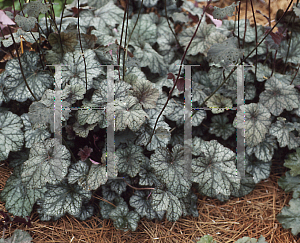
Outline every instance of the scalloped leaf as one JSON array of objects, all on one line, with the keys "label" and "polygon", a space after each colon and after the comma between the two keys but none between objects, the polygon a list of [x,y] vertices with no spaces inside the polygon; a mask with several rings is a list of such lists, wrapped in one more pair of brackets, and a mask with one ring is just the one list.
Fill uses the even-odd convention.
[{"label": "scalloped leaf", "polygon": [[133,55],[139,60],[141,68],[142,67],[149,67],[152,73],[157,73],[161,76],[166,74],[167,73],[167,69],[163,57],[154,50],[149,43],[143,43],[145,44],[141,46],[143,47],[136,46]]},{"label": "scalloped leaf", "polygon": [[[64,66],[62,73],[62,88],[64,88],[67,83],[71,85],[81,84],[86,88],[85,69],[84,61],[82,56],[81,51],[76,51],[74,52],[69,52],[65,54],[62,63],[66,65],[72,64],[69,66]],[[84,52],[85,61],[86,65],[87,81],[87,90],[91,89],[93,84],[93,78],[95,78],[101,74],[105,74],[102,67],[101,67],[99,62],[95,58],[95,51],[89,49]]]},{"label": "scalloped leaf", "polygon": [[84,184],[85,181],[89,171],[89,167],[86,163],[82,161],[78,161],[77,163],[73,164],[71,164],[68,170],[68,183],[71,184],[75,184],[76,182],[81,186],[84,188],[86,183]]},{"label": "scalloped leaf", "polygon": [[[73,52],[75,51],[75,47],[78,43],[77,37],[77,33],[72,32],[64,33],[66,32],[61,32],[59,37],[59,35],[60,34],[52,32],[48,37],[48,40],[51,46],[52,46],[52,50],[57,53],[62,53]],[[61,49],[61,45],[62,47],[64,49]],[[61,43],[60,45],[60,41],[61,39]]]},{"label": "scalloped leaf", "polygon": [[279,116],[283,111],[285,109],[289,111],[293,110],[294,108],[298,108],[300,105],[299,99],[299,95],[295,89],[294,90],[294,85],[287,85],[279,80],[273,76],[267,80],[265,84],[265,91],[260,94],[259,97],[259,102],[263,104],[267,108],[268,108],[271,113],[275,116]]},{"label": "scalloped leaf", "polygon": [[26,187],[30,189],[37,188],[41,188],[46,185],[47,182],[53,184],[57,184],[61,182],[68,173],[68,168],[71,163],[70,161],[71,157],[70,153],[65,146],[59,143],[57,139],[53,138],[45,141],[36,143],[32,146],[30,150],[29,159],[23,163],[22,182],[26,184]]},{"label": "scalloped leaf", "polygon": [[256,156],[248,156],[246,153],[245,165],[246,163],[246,172],[252,175],[253,177],[253,179],[256,184],[260,182],[262,180],[266,179],[270,176],[271,170],[272,161],[264,162],[254,157]]},{"label": "scalloped leaf", "polygon": [[149,80],[143,79],[137,79],[133,87],[133,90],[129,90],[129,95],[131,95],[137,97],[139,101],[139,103],[141,103],[144,109],[149,109],[154,108],[156,107],[156,103],[159,96],[159,92],[158,89],[152,87],[153,85]]},{"label": "scalloped leaf", "polygon": [[[164,121],[160,118],[158,122],[154,133],[152,138],[151,143],[148,144],[147,149],[147,150],[152,151],[158,148],[159,147],[166,147],[169,142],[171,137],[169,125]],[[141,146],[143,145],[145,146],[148,142],[152,133],[155,123],[159,113],[157,110],[151,109],[147,111],[147,113],[149,115],[149,119],[147,119],[146,125],[141,127],[141,129],[136,133],[138,136],[137,141],[136,139],[136,144]]]},{"label": "scalloped leaf", "polygon": [[[115,27],[116,24],[120,24],[122,22],[124,14],[124,10],[123,10],[115,5],[113,1],[109,1],[109,2],[94,12],[96,18],[97,17],[99,18],[95,19],[97,22],[101,22],[97,24],[101,26],[105,24],[108,27]],[[93,23],[93,19],[92,22],[89,24],[92,25]],[[99,29],[101,28],[97,28],[95,29]],[[103,24],[101,23],[102,21],[103,23]]]},{"label": "scalloped leaf", "polygon": [[125,232],[129,230],[134,231],[137,229],[138,223],[140,219],[140,217],[138,213],[134,211],[129,211],[127,203],[125,207],[125,205],[119,205],[114,209],[111,211],[109,215],[112,220],[113,220],[114,224],[114,225],[117,229],[125,231]]},{"label": "scalloped leaf", "polygon": [[23,128],[23,124],[21,118],[17,115],[11,112],[12,111],[7,111],[5,112],[0,112],[0,161],[7,159],[10,152],[11,151],[19,151],[21,150],[24,143],[24,134],[21,128]]},{"label": "scalloped leaf", "polygon": [[240,188],[240,180],[237,176],[236,167],[235,162],[236,160],[234,152],[227,148],[222,145],[215,140],[212,140],[208,142],[202,143],[200,148],[203,153],[201,156],[196,159],[192,159],[192,181],[198,184],[198,191],[202,194],[211,197],[217,198],[222,201],[224,201],[223,197],[228,198],[233,190],[236,190]]},{"label": "scalloped leaf", "polygon": [[300,146],[300,138],[295,136],[292,132],[292,131],[296,129],[296,123],[286,122],[282,120],[277,120],[274,124],[273,122],[269,131],[270,135],[272,135],[276,137],[280,147],[283,147],[288,146],[289,150],[290,149],[296,148]]},{"label": "scalloped leaf", "polygon": [[[87,100],[83,100],[83,104],[82,106],[87,109],[86,110],[80,109],[82,110],[78,110],[76,114],[77,120],[80,125],[88,124],[91,125],[97,123],[97,122],[102,124],[106,123],[106,120],[105,110],[103,109],[90,109],[93,107],[99,108],[99,104],[92,102],[91,102]],[[106,124],[105,125],[105,126],[100,128],[105,128],[106,126]]]},{"label": "scalloped leaf", "polygon": [[209,50],[207,54],[207,56],[208,60],[217,63],[224,61],[224,67],[226,67],[231,64],[235,63],[241,59],[243,55],[242,51],[238,47],[238,41],[236,37],[231,37],[221,43],[217,43],[212,45]]},{"label": "scalloped leaf", "polygon": [[250,154],[255,153],[256,158],[265,162],[271,161],[274,153],[274,149],[276,149],[278,148],[275,137],[268,134],[266,134],[266,136],[264,140],[262,142],[255,146],[251,147],[247,146],[246,151],[248,155],[252,155]]},{"label": "scalloped leaf", "polygon": [[284,176],[280,177],[278,180],[278,185],[287,192],[289,192],[293,191],[293,198],[295,198],[295,199],[300,197],[300,176],[291,176],[291,175],[290,171],[287,171]]},{"label": "scalloped leaf", "polygon": [[83,188],[76,184],[73,185],[67,184],[65,180],[60,183],[56,185],[47,184],[47,191],[41,201],[40,205],[43,213],[49,216],[54,217],[61,217],[68,213],[71,215],[79,215],[84,201],[88,200],[92,197],[92,193],[83,189]]},{"label": "scalloped leaf", "polygon": [[[23,55],[20,57],[25,78],[31,90],[37,99],[41,99],[42,96],[47,89],[52,87],[54,80],[53,76],[47,71],[39,72],[39,65],[40,58],[38,54],[34,52],[25,51]],[[21,102],[23,102],[29,99],[34,100],[34,98],[29,91],[23,78],[18,59],[15,58],[8,61],[6,66],[7,75],[4,81],[4,85],[6,88],[5,94],[11,99]]]},{"label": "scalloped leaf", "polygon": [[230,17],[234,15],[233,12],[235,11],[235,7],[239,5],[239,0],[237,3],[233,3],[229,6],[227,6],[223,8],[219,8],[215,6],[213,7],[214,9],[213,13],[213,17],[217,19],[222,19],[226,17],[226,16]]},{"label": "scalloped leaf", "polygon": [[20,27],[24,30],[26,31],[30,31],[31,29],[35,27],[35,23],[37,22],[36,18],[32,17],[25,17],[18,15],[15,16],[15,21],[19,26]]},{"label": "scalloped leaf", "polygon": [[118,100],[115,100],[115,123],[116,131],[120,130],[121,131],[125,130],[127,126],[131,130],[135,132],[139,130],[141,126],[145,121],[147,116],[147,118],[149,118],[148,113],[144,112],[140,103],[138,103],[138,99],[136,97],[130,96],[126,96],[122,101]]},{"label": "scalloped leaf", "polygon": [[288,159],[285,159],[285,163],[283,165],[288,168],[292,170],[288,171],[290,172],[291,176],[295,176],[300,175],[300,148],[296,148],[296,152],[289,155]]},{"label": "scalloped leaf", "polygon": [[138,173],[140,169],[140,163],[142,163],[145,159],[145,155],[142,153],[143,151],[142,147],[132,144],[131,144],[125,149],[117,149],[116,154],[119,158],[117,162],[118,171],[121,173],[125,173],[128,174],[131,178],[135,177]]},{"label": "scalloped leaf", "polygon": [[[169,191],[174,195],[179,198],[185,197],[189,191],[191,186],[191,182],[187,176],[188,174],[186,161],[184,159],[184,151],[183,146],[179,145],[174,146],[171,154],[167,148],[162,148],[160,147],[156,149],[155,153],[151,155],[150,160],[150,165],[154,170],[154,172],[158,179],[165,183]],[[161,211],[166,209],[158,209]]]},{"label": "scalloped leaf", "polygon": [[[264,140],[265,136],[269,129],[271,124],[271,120],[270,119],[271,115],[267,108],[265,108],[262,104],[258,103],[253,103],[241,106],[241,111],[238,111],[235,119],[233,125],[241,129],[245,129],[245,137],[247,145],[252,147],[257,145]],[[244,121],[245,118],[245,123]]]},{"label": "scalloped leaf", "polygon": [[[196,34],[196,35],[187,52],[187,55],[197,55],[201,53],[207,56],[208,51],[212,45],[216,43],[220,43],[226,40],[228,38],[219,32],[216,31],[216,27],[214,25],[208,24],[207,25],[205,21],[202,21]],[[180,44],[186,47],[190,41],[191,37],[194,33],[196,29],[196,26],[195,26],[183,30],[179,35],[179,40]]]},{"label": "scalloped leaf", "polygon": [[73,129],[76,135],[80,136],[78,137],[86,138],[88,136],[89,132],[90,131],[94,129],[97,125],[97,123],[92,124],[88,125],[90,124],[80,125],[77,120],[73,125]]},{"label": "scalloped leaf", "polygon": [[84,94],[86,93],[85,86],[84,86],[80,84],[73,85],[69,85],[67,84],[63,90],[61,94],[61,99],[64,100],[69,103],[72,104],[79,100],[83,100],[84,98]]},{"label": "scalloped leaf", "polygon": [[45,4],[41,1],[43,0],[36,0],[38,1],[33,1],[28,3],[24,3],[24,7],[23,11],[25,15],[27,12],[28,16],[30,16],[36,18],[38,18],[40,13],[46,13],[49,9],[50,11],[50,4]]},{"label": "scalloped leaf", "polygon": [[[233,106],[232,101],[230,98],[227,98],[223,96],[220,94],[214,94],[206,103],[209,108],[211,108],[211,112],[214,114],[222,113],[226,110],[224,109],[232,109]],[[219,108],[221,109],[218,109]]]},{"label": "scalloped leaf", "polygon": [[148,195],[149,193],[144,192],[146,191],[135,191],[133,195],[130,197],[130,201],[129,202],[130,206],[134,207],[137,212],[139,213],[140,217],[144,217],[145,216],[146,218],[151,220],[156,218],[158,217],[157,212],[153,209],[150,201],[148,197]]},{"label": "scalloped leaf", "polygon": [[5,202],[5,207],[7,211],[15,216],[25,217],[30,215],[32,211],[33,206],[38,199],[42,197],[46,190],[46,188],[44,187],[40,189],[27,189],[26,184],[22,182],[21,177],[21,167],[16,167],[13,174],[9,177],[5,185],[5,186],[0,195],[1,202]]},{"label": "scalloped leaf", "polygon": [[212,117],[212,121],[211,125],[209,129],[209,133],[214,134],[219,137],[221,137],[225,140],[227,140],[232,134],[236,132],[236,129],[231,125],[233,124],[225,124],[230,120],[224,115],[218,115]]},{"label": "scalloped leaf", "polygon": [[25,139],[25,147],[27,148],[31,148],[34,143],[42,141],[45,141],[46,139],[51,137],[51,135],[46,129],[48,128],[43,124],[38,124],[34,126],[31,124],[28,113],[25,113],[21,115],[22,122],[23,120],[25,135],[24,133]]},{"label": "scalloped leaf", "polygon": [[183,217],[190,215],[191,215],[194,217],[198,217],[199,215],[199,213],[197,207],[197,203],[198,199],[197,195],[190,190],[186,197],[182,198],[179,199],[181,204],[183,213]]},{"label": "scalloped leaf", "polygon": [[300,233],[300,199],[298,198],[296,199],[291,199],[289,202],[290,207],[285,206],[281,211],[276,217],[278,221],[282,224],[283,228],[287,229],[290,228],[293,235],[298,235],[296,234]]},{"label": "scalloped leaf", "polygon": [[166,215],[166,219],[171,222],[174,222],[178,220],[182,214],[182,207],[180,202],[178,198],[170,192],[168,191],[164,191],[160,189],[155,189],[152,191],[151,198],[151,204],[154,210],[157,211],[167,211]]},{"label": "scalloped leaf", "polygon": [[[99,203],[101,216],[105,219],[109,219],[109,215],[112,210],[116,208],[111,204],[106,201],[100,201]],[[113,200],[111,200],[115,206],[117,206],[122,205],[127,206],[127,204],[121,196],[117,197]]]},{"label": "scalloped leaf", "polygon": [[86,179],[87,186],[89,190],[95,190],[99,187],[107,182],[108,177],[107,176],[106,170],[106,166],[105,166],[93,164],[90,167],[90,169]]}]

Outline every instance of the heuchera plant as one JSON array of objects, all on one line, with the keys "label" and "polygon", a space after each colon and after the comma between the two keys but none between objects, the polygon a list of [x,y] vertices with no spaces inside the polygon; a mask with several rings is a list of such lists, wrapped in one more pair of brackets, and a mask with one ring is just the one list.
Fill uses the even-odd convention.
[{"label": "heuchera plant", "polygon": [[[198,8],[189,1],[182,1],[182,6],[174,0],[158,1],[129,1],[125,14],[132,17],[125,21],[124,10],[113,1],[85,1],[67,4],[61,18],[54,18],[48,5],[40,1],[32,1],[24,6],[24,11],[17,15],[6,12],[7,16],[19,26],[13,33],[12,23],[8,22],[7,27],[11,34],[0,39],[4,49],[22,42],[22,38],[36,47],[36,51],[17,52],[17,57],[7,61],[4,72],[0,74],[0,102],[3,107],[0,112],[0,160],[8,160],[14,172],[8,180],[0,196],[8,212],[20,217],[30,216],[35,204],[41,220],[56,220],[68,213],[83,221],[94,214],[94,206],[88,202],[94,194],[99,194],[106,200],[99,202],[102,218],[113,220],[116,228],[123,230],[136,230],[140,218],[176,221],[182,216],[192,215],[198,217],[197,198],[191,187],[195,187],[200,194],[225,201],[232,197],[241,197],[251,192],[257,183],[269,177],[273,159],[278,151],[288,147],[289,152],[284,165],[291,169],[278,183],[285,190],[294,192],[289,208],[284,208],[278,218],[285,228],[291,228],[294,235],[299,234],[300,182],[300,93],[298,88],[300,84],[299,66],[300,60],[300,31],[289,26],[276,24],[286,32],[275,33],[263,26],[251,27],[248,20],[225,20],[225,16],[232,16],[238,3],[224,8],[214,8],[210,19],[219,21],[206,22],[204,17],[209,3],[204,9]],[[108,73],[105,64],[118,66],[114,72],[115,156],[118,179],[108,179],[106,165],[106,134],[107,122],[105,109],[92,109],[96,107],[107,107]],[[191,174],[187,170],[184,158],[184,69],[183,64],[202,65],[192,69],[192,106],[211,109],[194,109],[192,119],[193,128]],[[88,108],[79,110],[62,109],[62,145],[54,136],[53,108],[54,104],[54,68],[48,65],[62,64],[61,81],[63,107],[73,107]],[[245,129],[245,167],[246,177],[237,178],[236,141],[236,128]],[[245,68],[245,103],[238,112],[230,109],[237,104],[237,83],[236,68],[230,64],[254,64]],[[25,111],[17,115],[4,107],[10,102],[24,103],[30,101]],[[155,6],[159,15],[152,12],[146,14],[145,9]],[[295,4],[292,10],[299,18],[300,10]],[[286,67],[279,70],[276,65],[283,61]],[[37,21],[40,13],[46,13],[46,18]],[[41,33],[35,32],[33,28],[38,26]],[[179,24],[182,29],[181,33],[176,30]],[[186,16],[183,9],[190,13]]]}]

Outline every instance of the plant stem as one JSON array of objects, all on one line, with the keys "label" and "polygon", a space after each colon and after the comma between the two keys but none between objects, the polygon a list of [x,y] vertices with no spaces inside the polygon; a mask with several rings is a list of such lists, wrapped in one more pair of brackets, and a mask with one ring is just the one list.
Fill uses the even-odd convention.
[{"label": "plant stem", "polygon": [[28,84],[25,76],[23,70],[19,54],[18,49],[16,45],[16,43],[13,36],[11,29],[9,25],[7,25],[9,29],[12,39],[16,48],[15,50],[16,50],[17,55],[20,67],[20,68],[22,75],[22,76],[29,91],[36,101],[38,101],[38,100],[31,90]]}]

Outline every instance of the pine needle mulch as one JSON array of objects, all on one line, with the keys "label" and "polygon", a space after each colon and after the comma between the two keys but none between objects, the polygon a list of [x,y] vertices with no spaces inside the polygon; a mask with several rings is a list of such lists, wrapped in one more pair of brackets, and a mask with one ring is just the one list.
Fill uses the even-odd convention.
[{"label": "pine needle mulch", "polygon": [[[161,221],[148,220],[144,218],[139,222],[139,226],[135,232],[124,232],[115,229],[111,220],[102,220],[98,217],[94,216],[86,221],[80,221],[69,215],[67,215],[55,222],[44,222],[39,220],[38,215],[35,208],[31,216],[32,227],[29,227],[19,223],[13,223],[5,233],[5,238],[11,236],[15,229],[21,229],[29,232],[33,239],[33,242],[95,242],[104,243],[113,242],[117,243],[126,242],[136,243],[149,242],[196,242],[204,235],[208,234],[212,236],[217,243],[231,243],[245,236],[258,239],[262,234],[268,243],[300,243],[300,237],[293,236],[289,229],[283,229],[280,223],[277,221],[276,216],[292,197],[291,193],[286,193],[278,186],[277,181],[284,172],[288,170],[278,162],[274,161],[272,167],[272,171],[270,176],[267,180],[261,181],[251,193],[241,198],[233,198],[228,201],[223,203],[217,200],[202,196],[197,193],[199,218],[187,217],[183,217],[176,222]],[[9,168],[7,162],[2,163],[0,173],[0,191],[2,191],[7,180],[13,170]],[[6,212],[4,203],[0,203],[0,209]],[[95,210],[99,215],[99,207]]]}]

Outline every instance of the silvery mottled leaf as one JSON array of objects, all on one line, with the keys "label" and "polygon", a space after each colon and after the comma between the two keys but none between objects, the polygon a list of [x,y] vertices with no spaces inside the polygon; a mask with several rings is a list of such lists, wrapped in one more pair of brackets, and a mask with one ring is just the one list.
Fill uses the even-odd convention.
[{"label": "silvery mottled leaf", "polygon": [[272,135],[276,137],[280,147],[283,147],[288,146],[289,150],[290,149],[296,148],[300,146],[300,138],[295,136],[292,132],[292,131],[296,129],[295,124],[290,122],[285,123],[285,121],[279,120],[274,123],[273,122],[269,131],[270,135]]},{"label": "silvery mottled leaf", "polygon": [[25,17],[18,15],[15,16],[15,21],[19,26],[20,27],[24,30],[26,31],[30,31],[31,29],[35,27],[35,23],[37,22],[36,18],[32,17]]},{"label": "silvery mottled leaf", "polygon": [[57,184],[61,182],[68,173],[68,168],[71,163],[70,161],[71,157],[70,153],[64,145],[59,144],[58,140],[52,138],[42,142],[35,143],[31,148],[28,160],[24,162],[23,167],[22,178],[22,182],[26,184],[26,187],[30,189],[37,188],[41,188],[46,185],[47,182],[53,184]]},{"label": "silvery mottled leaf", "polygon": [[24,143],[24,132],[20,129],[22,129],[23,125],[21,118],[17,115],[11,112],[11,111],[7,111],[5,112],[1,112],[0,115],[0,161],[7,159],[10,152],[11,151],[19,151],[21,150]]},{"label": "silvery mottled leaf", "polygon": [[248,194],[253,191],[256,185],[256,183],[254,181],[254,177],[246,172],[245,175],[245,177],[241,177],[241,181],[240,182],[241,184],[239,189],[234,189],[231,194],[232,196],[237,197],[242,197]]},{"label": "silvery mottled leaf", "polygon": [[223,8],[219,8],[215,6],[214,5],[213,17],[217,19],[222,19],[226,17],[226,16],[230,17],[233,16],[234,10],[235,12],[235,7],[239,5],[239,1],[235,3],[233,3],[229,6],[227,6]]},{"label": "silvery mottled leaf", "polygon": [[[151,16],[148,14],[141,14],[139,18],[133,33],[130,40],[129,44],[133,45],[135,47],[137,46],[142,47],[140,46],[146,43],[150,45],[150,46],[154,44],[157,40],[157,28],[156,24],[152,22]],[[129,20],[128,28],[127,33],[131,33],[135,24],[134,18],[133,20]],[[118,32],[117,36],[119,41],[121,34],[122,25],[121,23],[118,27]],[[126,27],[126,21],[124,27],[125,29]]]},{"label": "silvery mottled leaf", "polygon": [[199,126],[202,122],[207,116],[207,114],[205,110],[199,109],[201,110],[197,110],[195,114],[192,117],[192,126]]},{"label": "silvery mottled leaf", "polygon": [[166,66],[164,62],[163,57],[154,50],[149,43],[145,43],[143,47],[144,48],[141,48],[138,46],[135,47],[134,55],[140,62],[141,67],[149,67],[152,73],[158,73],[161,75],[165,75],[167,71]]},{"label": "silvery mottled leaf", "polygon": [[230,123],[226,124],[229,120],[225,115],[218,115],[212,117],[212,123],[209,129],[209,133],[214,134],[218,137],[222,137],[225,140],[227,140],[232,134],[236,132],[236,129]]},{"label": "silvery mottled leaf", "polygon": [[291,176],[290,170],[285,173],[285,175],[278,179],[278,184],[281,188],[285,190],[285,192],[289,192],[293,191],[293,198],[299,198],[300,194],[300,177],[299,175],[295,176]]},{"label": "silvery mottled leaf", "polygon": [[[64,66],[62,72],[62,88],[64,88],[67,83],[71,85],[80,84],[86,86],[85,71],[85,67],[83,58],[80,51],[76,51],[71,53],[69,52],[65,54],[63,59],[63,63],[70,66]],[[95,58],[95,53],[91,50],[85,50],[84,55],[86,64],[87,80],[87,90],[91,89],[93,82],[93,78],[95,78],[99,75],[104,73],[99,63]]]},{"label": "silvery mottled leaf", "polygon": [[258,240],[254,238],[246,237],[241,238],[234,243],[268,243],[265,241],[265,237],[261,236],[260,236]]},{"label": "silvery mottled leaf", "polygon": [[15,216],[23,217],[30,216],[33,206],[37,200],[42,197],[46,190],[45,187],[38,189],[26,189],[26,183],[21,182],[21,167],[14,170],[14,172],[7,181],[5,186],[0,195],[1,202],[5,202],[5,207],[7,211]]},{"label": "silvery mottled leaf", "polygon": [[189,1],[183,1],[183,5],[180,7],[182,8],[189,12],[190,13],[195,16],[197,15],[200,19],[203,13],[203,9],[196,7],[193,2]]},{"label": "silvery mottled leaf", "polygon": [[300,105],[299,97],[300,97],[296,90],[295,90],[293,85],[287,85],[274,77],[270,77],[266,82],[265,85],[265,91],[260,94],[259,97],[259,102],[263,104],[267,108],[268,108],[271,113],[275,116],[279,116],[283,111],[285,109],[289,111],[293,110],[294,108],[298,108]]},{"label": "silvery mottled leaf", "polygon": [[89,171],[87,178],[87,186],[89,190],[96,190],[101,185],[105,184],[108,178],[106,174],[106,166],[92,164]]},{"label": "silvery mottled leaf", "polygon": [[[94,12],[95,16],[100,18],[95,18],[95,20],[102,22],[104,22],[106,25],[107,26],[115,27],[116,24],[120,24],[121,23],[123,19],[124,11],[120,8],[115,5],[113,1],[109,1],[108,3]],[[93,19],[90,23],[90,25],[93,25],[93,21],[94,21]],[[98,29],[100,28],[97,28],[95,25],[96,29]]]},{"label": "silvery mottled leaf", "polygon": [[[200,25],[195,37],[192,42],[187,52],[187,55],[197,55],[200,53],[204,54],[206,56],[209,49],[213,44],[222,42],[223,41],[227,39],[226,36],[225,36],[220,33],[216,31],[216,27],[213,25],[209,24],[208,26],[205,21],[200,23]],[[188,28],[187,28],[182,31],[179,35],[179,40],[180,44],[186,47],[190,41],[191,37],[194,33],[196,29],[196,26]]]},{"label": "silvery mottled leaf", "polygon": [[253,155],[249,156],[246,153],[246,172],[252,175],[253,177],[253,179],[256,184],[260,182],[262,180],[266,179],[270,176],[272,161],[264,162],[256,158]]},{"label": "silvery mottled leaf", "polygon": [[86,163],[82,161],[78,161],[77,163],[73,164],[71,164],[68,170],[69,171],[68,176],[68,183],[71,184],[78,182],[78,184],[84,188],[85,187],[83,184],[86,180],[87,174],[88,176],[89,167]]},{"label": "silvery mottled leaf", "polygon": [[207,54],[207,56],[208,60],[213,62],[216,63],[224,62],[225,67],[231,64],[235,63],[241,59],[243,55],[242,51],[238,48],[238,43],[237,38],[233,37],[231,37],[224,41],[225,42],[213,44],[210,48]]},{"label": "silvery mottled leaf", "polygon": [[157,218],[157,214],[155,210],[152,207],[149,199],[148,198],[149,190],[147,193],[144,191],[135,191],[133,195],[131,197],[129,202],[130,206],[134,207],[137,212],[139,213],[140,217],[142,217],[146,216],[146,218],[151,220]]},{"label": "silvery mottled leaf", "polygon": [[67,213],[71,215],[78,215],[80,214],[83,201],[91,199],[92,193],[85,190],[77,184],[71,185],[66,183],[66,181],[64,181],[56,185],[47,184],[47,191],[44,196],[40,205],[42,209],[43,213],[49,216],[61,217]]},{"label": "silvery mottled leaf", "polygon": [[[237,20],[235,24],[233,23],[236,21],[232,20],[223,20],[222,23],[229,31],[234,30],[234,33],[237,37],[238,33],[238,26],[239,26],[239,38],[243,38],[244,37],[245,29],[245,22],[246,22],[247,29],[246,27],[245,43],[246,42],[248,43],[255,42],[255,28],[250,26],[250,22],[248,18],[246,21],[243,19],[242,21],[241,19],[239,25],[238,25]],[[258,38],[262,36],[258,35]],[[235,30],[234,28],[235,25]]]},{"label": "silvery mottled leaf", "polygon": [[77,100],[81,100],[84,99],[84,94],[86,93],[85,86],[84,86],[80,84],[73,85],[69,85],[67,84],[63,90],[61,95],[61,99],[66,101],[71,104],[75,103]]},{"label": "silvery mottled leaf", "polygon": [[245,129],[245,135],[246,143],[250,146],[255,146],[264,140],[265,136],[269,129],[271,124],[271,120],[270,119],[271,115],[267,108],[265,108],[262,104],[258,103],[252,103],[250,104],[241,106],[241,111],[238,111],[234,123],[233,122],[234,127],[238,127],[240,129]]},{"label": "silvery mottled leaf", "polygon": [[82,221],[83,221],[89,218],[93,215],[94,211],[94,209],[93,205],[82,205],[82,206],[79,213],[74,215],[73,216],[78,219]]},{"label": "silvery mottled leaf", "polygon": [[179,100],[175,100],[175,98],[171,98],[173,99],[170,99],[167,106],[169,106],[170,111],[172,111],[172,113],[165,114],[165,116],[169,119],[173,121],[176,121],[177,126],[179,126],[183,124],[184,122],[184,101]]},{"label": "silvery mottled leaf", "polygon": [[125,207],[125,205],[119,205],[110,212],[109,217],[113,220],[115,228],[120,230],[125,231],[125,232],[129,230],[134,231],[137,229],[138,223],[140,219],[140,217],[138,213],[134,211],[129,211],[127,203]]},{"label": "silvery mottled leaf", "polygon": [[180,202],[178,198],[168,191],[164,191],[159,189],[155,189],[152,191],[151,200],[151,205],[155,211],[167,211],[166,216],[167,220],[173,222],[177,221],[180,217],[182,214],[182,207]]},{"label": "silvery mottled leaf", "polygon": [[[173,154],[170,153],[167,148],[160,148],[160,147],[156,149],[154,154],[151,155],[150,162],[151,167],[153,167],[155,175],[164,183],[165,183],[169,191],[174,195],[179,198],[185,197],[189,190],[191,186],[190,180],[185,176],[188,174],[186,161],[184,159],[184,148],[180,145],[176,145],[173,149]],[[160,211],[165,209],[159,209]]]},{"label": "silvery mottled leaf", "polygon": [[222,201],[224,201],[223,197],[227,198],[233,190],[238,190],[240,186],[240,180],[237,176],[235,162],[236,160],[234,152],[227,148],[222,145],[215,140],[210,141],[202,144],[201,147],[202,155],[196,159],[192,159],[192,169],[193,173],[192,180],[193,182],[198,183],[198,191],[202,194],[211,197],[217,198]]},{"label": "silvery mottled leaf", "polygon": [[49,9],[50,11],[50,4],[46,4],[41,1],[43,0],[36,0],[38,1],[33,1],[28,3],[24,3],[24,8],[23,10],[26,15],[26,13],[31,17],[38,18],[40,13],[46,13]]},{"label": "silvery mottled leaf", "polygon": [[149,117],[147,113],[143,111],[143,110],[140,103],[138,103],[138,99],[135,97],[131,96],[127,96],[126,98],[121,101],[117,100],[115,100],[115,117],[116,131],[119,130],[124,131],[128,125],[128,128],[135,132],[139,130],[141,126],[145,121],[146,117],[148,118]]},{"label": "silvery mottled leaf", "polygon": [[268,134],[267,134],[264,140],[256,146],[252,147],[247,146],[246,151],[248,155],[255,153],[256,158],[265,162],[271,161],[274,153],[274,149],[278,149],[277,144],[275,137]]},{"label": "silvery mottled leaf", "polygon": [[117,166],[119,172],[128,174],[132,178],[136,176],[140,169],[140,163],[144,161],[145,159],[145,155],[141,152],[143,151],[142,147],[134,145],[135,144],[131,144],[125,149],[119,149],[115,152],[118,157]]},{"label": "silvery mottled leaf", "polygon": [[296,236],[300,231],[300,223],[299,225],[300,219],[300,199],[298,198],[296,199],[291,199],[289,202],[290,207],[285,206],[281,211],[276,217],[277,220],[282,224],[283,228],[287,229],[291,228],[291,231],[294,236]]},{"label": "silvery mottled leaf", "polygon": [[77,120],[77,122],[74,123],[73,128],[74,132],[80,137],[85,138],[88,136],[89,132],[90,131],[94,129],[97,125],[97,123],[96,123],[89,125],[90,124],[80,125]]},{"label": "silvery mottled leaf", "polygon": [[182,13],[175,13],[171,16],[174,22],[177,23],[175,22],[183,23],[187,23],[189,20],[188,16],[183,13],[185,12],[180,12]]},{"label": "silvery mottled leaf", "polygon": [[[46,89],[51,88],[54,82],[54,79],[50,72],[44,71],[40,72],[38,68],[40,59],[38,54],[34,52],[25,51],[23,55],[20,57],[23,69],[24,75],[29,86],[31,90],[39,101],[46,90]],[[6,67],[7,74],[6,78],[3,83],[6,88],[5,92],[8,97],[17,101],[22,102],[26,101],[28,98],[34,101],[34,97],[31,94],[27,87],[20,69],[20,65],[18,59],[12,59],[7,62]]]},{"label": "silvery mottled leaf", "polygon": [[197,207],[197,203],[198,199],[197,195],[190,190],[186,197],[182,198],[179,199],[181,204],[183,213],[183,217],[190,215],[191,215],[194,217],[198,217],[199,215]]},{"label": "silvery mottled leaf", "polygon": [[78,110],[76,115],[78,123],[81,125],[87,124],[91,125],[96,123],[106,121],[105,109],[92,109],[92,107],[99,108],[100,108],[98,104],[87,101],[89,100],[84,100],[83,103],[83,107],[88,108],[90,109],[82,110]]},{"label": "silvery mottled leaf", "polygon": [[37,126],[33,127],[30,121],[29,117],[27,113],[25,113],[21,115],[21,118],[25,127],[25,135],[24,133],[25,139],[25,147],[27,148],[31,148],[34,143],[43,141],[51,137],[51,134],[47,131],[47,127],[42,125],[43,124],[38,124]]}]

